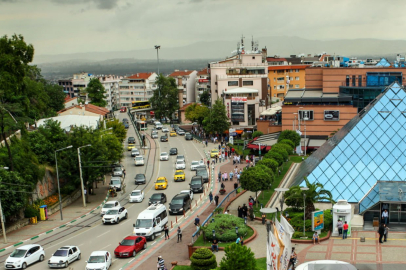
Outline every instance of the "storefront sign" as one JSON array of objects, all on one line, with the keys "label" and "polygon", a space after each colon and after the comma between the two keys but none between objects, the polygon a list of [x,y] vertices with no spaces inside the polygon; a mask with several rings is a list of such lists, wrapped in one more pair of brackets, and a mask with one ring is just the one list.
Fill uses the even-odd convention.
[{"label": "storefront sign", "polygon": [[337,110],[332,110],[334,111],[326,110],[324,112],[324,121],[339,121],[340,119],[339,114],[341,113]]},{"label": "storefront sign", "polygon": [[247,97],[232,97],[232,102],[247,102]]},{"label": "storefront sign", "polygon": [[227,117],[230,118],[230,104],[231,103],[227,102]]},{"label": "storefront sign", "polygon": [[207,79],[199,79],[198,82],[200,83],[209,82],[209,80]]},{"label": "storefront sign", "polygon": [[314,211],[316,212],[312,212],[312,231],[319,231],[323,229],[324,227],[324,212],[322,211]]}]

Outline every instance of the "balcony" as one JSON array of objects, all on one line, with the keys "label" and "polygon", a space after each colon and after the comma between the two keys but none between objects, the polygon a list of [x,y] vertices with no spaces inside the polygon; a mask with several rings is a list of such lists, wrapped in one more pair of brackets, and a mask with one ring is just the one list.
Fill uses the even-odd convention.
[{"label": "balcony", "polygon": [[243,64],[233,63],[219,63],[215,64],[210,64],[210,66],[211,68],[216,67],[241,67],[239,68],[248,67],[268,67],[268,64],[266,63],[247,63]]},{"label": "balcony", "polygon": [[232,78],[268,78],[268,74],[253,74],[249,75],[217,75],[217,79],[220,80],[226,80]]}]

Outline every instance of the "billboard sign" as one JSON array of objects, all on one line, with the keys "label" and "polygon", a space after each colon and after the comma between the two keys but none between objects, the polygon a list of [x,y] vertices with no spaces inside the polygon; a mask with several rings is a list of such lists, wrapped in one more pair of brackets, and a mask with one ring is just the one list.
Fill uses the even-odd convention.
[{"label": "billboard sign", "polygon": [[319,231],[323,229],[324,227],[324,212],[322,211],[316,211],[312,212],[312,231]]},{"label": "billboard sign", "polygon": [[335,110],[325,110],[324,113],[324,121],[338,121],[341,119],[339,118],[340,112],[336,110]]},{"label": "billboard sign", "polygon": [[314,111],[312,110],[300,110],[298,111],[299,115],[299,119],[302,120],[308,121],[310,120],[314,120]]},{"label": "billboard sign", "polygon": [[247,97],[232,97],[231,101],[234,102],[247,102]]}]

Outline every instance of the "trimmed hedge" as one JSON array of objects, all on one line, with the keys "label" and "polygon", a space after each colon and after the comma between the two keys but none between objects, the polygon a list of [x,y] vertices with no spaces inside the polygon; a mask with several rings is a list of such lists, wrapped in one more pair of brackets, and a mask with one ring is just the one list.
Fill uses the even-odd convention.
[{"label": "trimmed hedge", "polygon": [[290,145],[292,148],[293,150],[295,147],[295,146],[293,142],[291,140],[287,139],[284,139],[282,140],[278,143]]},{"label": "trimmed hedge", "polygon": [[283,164],[284,160],[282,155],[274,151],[270,151],[266,154],[265,154],[264,158],[274,159],[278,164],[280,167]]},{"label": "trimmed hedge", "polygon": [[275,173],[279,172],[278,171],[278,162],[271,158],[265,158],[256,163],[256,165],[264,165],[269,168]]},{"label": "trimmed hedge", "polygon": [[216,269],[217,267],[217,263],[215,255],[214,255],[210,249],[204,248],[200,248],[195,251],[192,255],[190,259],[191,263],[191,268],[194,270],[207,270]]},{"label": "trimmed hedge", "polygon": [[213,240],[212,230],[215,230],[216,239],[221,242],[234,242],[237,238],[235,227],[238,227],[238,234],[243,236],[248,234],[249,227],[245,226],[244,219],[232,215],[226,214],[220,214],[215,216],[215,222],[209,224],[203,228],[206,237],[209,241]]}]

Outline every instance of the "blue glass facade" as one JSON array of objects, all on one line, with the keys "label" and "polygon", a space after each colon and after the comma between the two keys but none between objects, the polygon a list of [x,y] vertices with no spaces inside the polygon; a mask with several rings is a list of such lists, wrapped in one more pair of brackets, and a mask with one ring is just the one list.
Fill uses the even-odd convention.
[{"label": "blue glass facade", "polygon": [[385,87],[390,85],[395,82],[397,82],[402,85],[402,72],[368,72],[366,75],[366,82],[367,82],[366,86],[369,87]]},{"label": "blue glass facade", "polygon": [[[399,84],[395,83],[385,89],[383,93],[363,111],[346,125],[332,138],[327,142],[301,165],[299,172],[295,175],[294,184],[304,184],[303,177],[307,176],[309,181],[322,183],[325,189],[330,190],[335,200],[344,199],[350,202],[359,202],[371,189],[379,181],[406,181],[406,92]],[[375,199],[371,197],[370,202],[365,201],[365,207],[376,203]]]}]

